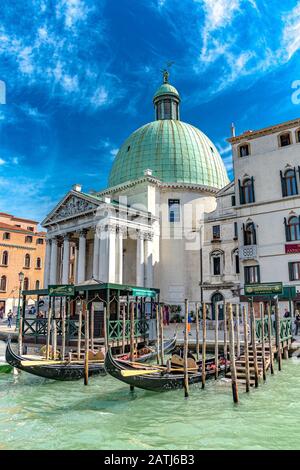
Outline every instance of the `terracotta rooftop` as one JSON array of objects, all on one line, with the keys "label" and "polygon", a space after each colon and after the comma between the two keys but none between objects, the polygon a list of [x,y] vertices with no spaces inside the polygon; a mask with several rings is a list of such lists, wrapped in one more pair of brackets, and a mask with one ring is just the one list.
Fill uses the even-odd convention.
[{"label": "terracotta rooftop", "polygon": [[35,232],[28,230],[25,229],[21,227],[18,227],[12,224],[7,224],[3,222],[0,222],[0,230],[3,229],[11,230],[29,234],[37,236],[36,235],[46,236],[46,232]]},{"label": "terracotta rooftop", "polygon": [[300,118],[284,122],[283,123],[267,127],[257,130],[248,130],[237,136],[232,137],[227,139],[227,141],[233,144],[244,140],[250,140],[261,136],[279,132],[288,128],[300,126]]}]

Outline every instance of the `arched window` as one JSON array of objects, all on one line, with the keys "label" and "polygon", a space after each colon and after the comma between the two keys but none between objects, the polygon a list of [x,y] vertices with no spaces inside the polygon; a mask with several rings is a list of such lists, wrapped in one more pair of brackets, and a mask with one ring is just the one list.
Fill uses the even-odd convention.
[{"label": "arched window", "polygon": [[2,277],[1,275],[0,282],[0,291],[5,292],[7,288],[7,279],[5,275],[3,275]]},{"label": "arched window", "polygon": [[3,251],[2,256],[1,264],[5,266],[9,265],[8,264],[8,251]]},{"label": "arched window", "polygon": [[37,290],[40,289],[40,282],[41,281],[37,280],[35,285],[35,289]]},{"label": "arched window", "polygon": [[223,320],[224,318],[224,299],[223,295],[219,292],[217,292],[213,294],[211,298],[212,312],[212,319],[215,320],[216,316],[216,311],[218,307],[218,311],[219,315],[218,316],[219,320]]},{"label": "arched window", "polygon": [[25,255],[24,266],[26,268],[30,268],[30,255],[28,253]]},{"label": "arched window", "polygon": [[240,145],[238,149],[238,153],[240,158],[245,157],[250,155],[250,145],[248,143]]},{"label": "arched window", "polygon": [[211,272],[213,276],[218,276],[222,275],[223,271],[223,252],[218,250],[211,253]]},{"label": "arched window", "polygon": [[36,260],[36,267],[37,269],[41,269],[42,265],[42,262],[40,257],[39,256]]},{"label": "arched window", "polygon": [[287,222],[285,218],[286,236],[286,240],[289,241],[293,241],[300,240],[300,217],[295,216],[291,216],[288,220]]},{"label": "arched window", "polygon": [[241,204],[247,204],[255,202],[254,189],[254,179],[252,176],[251,178],[247,177],[242,182],[239,180],[240,203]]},{"label": "arched window", "polygon": [[279,137],[279,143],[280,147],[283,147],[291,145],[291,136],[290,132],[288,132],[281,134]]},{"label": "arched window", "polygon": [[256,245],[256,230],[255,226],[253,222],[249,222],[245,225],[243,225],[244,239],[244,245]]},{"label": "arched window", "polygon": [[235,274],[239,274],[240,273],[240,269],[239,254],[238,249],[235,249],[232,254],[232,258],[234,270]]},{"label": "arched window", "polygon": [[297,195],[298,193],[296,170],[295,168],[290,168],[286,170],[284,174],[281,171],[280,174],[281,176],[282,192],[283,197],[291,196],[293,195]]},{"label": "arched window", "polygon": [[29,288],[29,278],[27,277],[24,278],[23,288],[24,290],[28,290]]}]

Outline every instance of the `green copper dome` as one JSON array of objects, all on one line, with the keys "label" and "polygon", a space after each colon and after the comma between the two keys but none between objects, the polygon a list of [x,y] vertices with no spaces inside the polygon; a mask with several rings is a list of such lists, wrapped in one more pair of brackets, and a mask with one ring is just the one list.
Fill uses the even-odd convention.
[{"label": "green copper dome", "polygon": [[173,95],[177,96],[179,99],[179,94],[176,88],[168,83],[163,83],[160,87],[155,94],[153,99],[154,99],[162,95],[170,94]]},{"label": "green copper dome", "polygon": [[168,83],[169,75],[168,70],[163,70],[163,83],[154,95],[153,102],[155,110],[156,121],[147,124],[132,133],[119,150],[110,173],[109,186],[111,187],[143,177],[146,170],[152,170],[152,175],[165,183],[182,183],[202,185],[218,189],[228,184],[228,176],[222,160],[216,148],[206,135],[196,128],[179,120],[180,97],[178,91]]},{"label": "green copper dome", "polygon": [[185,183],[209,186],[215,188],[221,188],[228,184],[229,180],[222,160],[215,146],[206,135],[192,125],[184,123],[178,120],[161,119],[145,125],[131,134],[121,147],[114,162],[109,179],[109,187],[114,186],[143,177],[146,169],[151,169],[153,176],[166,183]]}]

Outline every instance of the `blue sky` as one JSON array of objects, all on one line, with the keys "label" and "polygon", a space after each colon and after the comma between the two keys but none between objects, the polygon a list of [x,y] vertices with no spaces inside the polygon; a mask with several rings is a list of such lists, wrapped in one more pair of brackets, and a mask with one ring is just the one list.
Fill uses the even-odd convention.
[{"label": "blue sky", "polygon": [[292,104],[292,83],[300,78],[300,0],[256,0],[96,0],[2,0],[0,15],[0,79],[6,83],[6,104],[0,105],[0,210],[41,221],[74,183],[82,183],[84,191],[104,189],[117,150],[128,135],[137,128],[153,119],[152,97],[161,80],[160,71],[167,61],[174,61],[170,80],[182,94],[181,119],[198,127],[212,139],[219,149],[227,168],[231,172],[230,149],[225,139],[229,137],[231,121],[235,123],[238,133],[300,117],[300,104]]}]

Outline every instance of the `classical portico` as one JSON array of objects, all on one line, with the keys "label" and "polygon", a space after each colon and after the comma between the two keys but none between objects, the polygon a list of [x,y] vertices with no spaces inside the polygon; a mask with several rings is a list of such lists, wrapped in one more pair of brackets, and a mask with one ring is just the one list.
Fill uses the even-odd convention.
[{"label": "classical portico", "polygon": [[[72,189],[72,190],[47,218],[42,224],[48,229],[47,239],[44,284],[45,288],[50,284],[79,284],[92,279],[104,282],[121,284],[128,283],[142,287],[153,287],[153,245],[154,231],[153,226],[154,218],[147,212],[137,211],[131,208],[122,206],[117,208],[108,198],[101,199],[88,195],[82,194],[78,187]],[[131,267],[136,266],[130,271],[124,272],[124,256]]]}]

